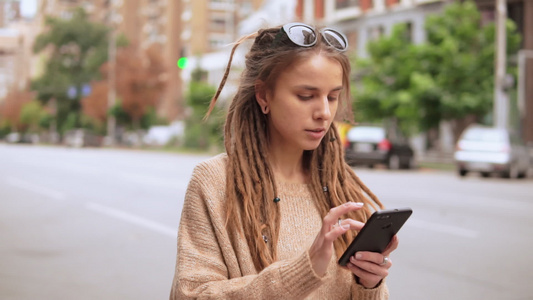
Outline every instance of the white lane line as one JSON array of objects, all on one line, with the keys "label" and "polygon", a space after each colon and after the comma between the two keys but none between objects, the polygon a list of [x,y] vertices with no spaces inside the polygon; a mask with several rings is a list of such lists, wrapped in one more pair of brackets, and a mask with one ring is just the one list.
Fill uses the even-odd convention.
[{"label": "white lane line", "polygon": [[477,231],[467,229],[455,226],[449,225],[440,224],[431,222],[424,221],[416,219],[410,219],[406,224],[406,226],[411,226],[423,229],[444,233],[450,234],[463,237],[470,238],[477,238],[479,234]]},{"label": "white lane line", "polygon": [[36,185],[32,183],[15,178],[8,178],[6,181],[9,185],[23,189],[29,191],[57,200],[66,200],[66,195],[60,191],[54,190],[44,186]]},{"label": "white lane line", "polygon": [[120,210],[99,204],[92,202],[86,203],[86,208],[90,210],[104,214],[114,218],[118,219],[152,230],[159,233],[173,238],[177,238],[177,229],[172,228],[157,222],[134,215]]}]

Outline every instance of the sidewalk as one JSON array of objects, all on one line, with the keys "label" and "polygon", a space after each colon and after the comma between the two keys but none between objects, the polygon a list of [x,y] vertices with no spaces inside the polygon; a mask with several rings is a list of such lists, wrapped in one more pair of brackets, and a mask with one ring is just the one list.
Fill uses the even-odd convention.
[{"label": "sidewalk", "polygon": [[430,150],[423,155],[417,157],[419,169],[433,169],[447,171],[455,171],[456,167],[454,163],[453,153],[446,153],[434,150]]}]

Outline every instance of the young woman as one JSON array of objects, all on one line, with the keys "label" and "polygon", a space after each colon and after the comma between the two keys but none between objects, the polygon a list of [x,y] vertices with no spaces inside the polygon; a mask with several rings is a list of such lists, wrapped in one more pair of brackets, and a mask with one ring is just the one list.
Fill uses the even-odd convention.
[{"label": "young woman", "polygon": [[[237,92],[230,105],[225,126],[225,152],[200,164],[194,170],[186,195],[179,228],[176,270],[171,292],[172,299],[388,299],[388,292],[384,280],[392,263],[387,256],[399,245],[396,236],[383,253],[361,252],[352,257],[347,267],[339,267],[337,260],[373,211],[384,207],[344,161],[342,147],[333,121],[344,113],[350,114],[349,87],[350,63],[344,52],[348,46],[346,36],[332,29],[318,30],[302,23],[293,23],[280,27],[265,29],[238,41],[233,50],[247,38],[256,38],[246,58],[246,66]],[[225,75],[211,104],[212,109],[225,82],[231,63],[231,57]]]}]

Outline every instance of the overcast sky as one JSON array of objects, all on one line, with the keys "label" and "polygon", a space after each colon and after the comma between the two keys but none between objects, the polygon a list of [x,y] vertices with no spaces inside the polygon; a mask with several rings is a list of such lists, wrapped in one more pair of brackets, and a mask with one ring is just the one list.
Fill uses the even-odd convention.
[{"label": "overcast sky", "polygon": [[37,0],[21,0],[21,12],[22,16],[27,17],[31,17],[35,15],[37,7]]}]

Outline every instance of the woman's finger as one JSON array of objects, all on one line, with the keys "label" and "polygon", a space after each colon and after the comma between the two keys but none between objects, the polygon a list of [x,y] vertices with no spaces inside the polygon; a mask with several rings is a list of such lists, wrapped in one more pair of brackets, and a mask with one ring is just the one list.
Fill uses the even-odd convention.
[{"label": "woman's finger", "polygon": [[325,241],[332,244],[335,240],[343,234],[347,232],[346,231],[350,229],[350,224],[344,224],[340,226],[335,226],[329,231],[324,235],[324,241]]},{"label": "woman's finger", "polygon": [[339,218],[340,218],[348,212],[360,209],[363,207],[364,203],[356,202],[348,202],[341,205],[340,205],[331,209],[330,210],[328,214],[324,217],[323,222],[323,228],[325,228],[328,230],[334,225],[337,223]]},{"label": "woman's finger", "polygon": [[341,220],[340,224],[343,225],[349,224],[348,225],[351,227],[348,229],[353,230],[360,231],[365,224],[365,223],[351,219],[343,219],[345,220]]},{"label": "woman's finger", "polygon": [[350,262],[371,272],[376,272],[380,273],[380,269],[389,269],[392,265],[392,261],[389,257],[379,253],[373,252],[364,251],[360,251],[350,258]]},{"label": "woman's finger", "polygon": [[363,207],[363,203],[348,202],[344,204],[331,209],[324,218],[321,230],[316,237],[309,250],[309,254],[313,268],[317,274],[324,274],[331,259],[333,251],[333,242],[353,226],[358,227],[358,224],[348,221],[340,226],[338,220],[346,213],[360,209]]}]

